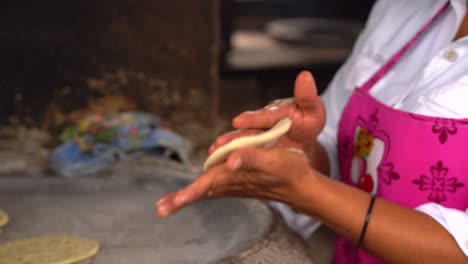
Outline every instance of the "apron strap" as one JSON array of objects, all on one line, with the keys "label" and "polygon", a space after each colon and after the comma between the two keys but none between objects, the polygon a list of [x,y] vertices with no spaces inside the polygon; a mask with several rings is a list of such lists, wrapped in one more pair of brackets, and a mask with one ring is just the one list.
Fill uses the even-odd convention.
[{"label": "apron strap", "polygon": [[367,81],[360,87],[357,88],[367,92],[381,79],[385,76],[388,72],[400,59],[407,51],[411,47],[413,46],[423,33],[427,31],[427,30],[435,21],[449,6],[449,0],[431,19],[428,23],[427,22],[419,32],[398,52],[384,65]]}]

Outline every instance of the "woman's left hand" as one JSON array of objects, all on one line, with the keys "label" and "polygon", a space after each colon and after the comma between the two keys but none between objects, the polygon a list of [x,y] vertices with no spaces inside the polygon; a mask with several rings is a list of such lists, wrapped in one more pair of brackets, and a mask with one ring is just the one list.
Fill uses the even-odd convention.
[{"label": "woman's left hand", "polygon": [[196,179],[193,183],[181,190],[173,193],[167,194],[160,198],[157,204],[157,213],[159,217],[165,217],[188,205],[200,200],[206,199],[226,197],[243,197],[272,200],[285,202],[294,206],[300,199],[300,188],[306,177],[317,177],[310,165],[307,157],[302,151],[294,148],[273,148],[267,149],[249,148],[245,148],[231,153],[226,162],[210,169]]}]

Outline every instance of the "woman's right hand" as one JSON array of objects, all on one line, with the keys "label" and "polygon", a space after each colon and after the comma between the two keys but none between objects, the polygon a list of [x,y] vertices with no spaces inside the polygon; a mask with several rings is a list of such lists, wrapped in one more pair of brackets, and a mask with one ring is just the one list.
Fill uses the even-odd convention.
[{"label": "woman's right hand", "polygon": [[318,95],[314,79],[310,72],[304,71],[296,77],[294,92],[294,98],[282,99],[274,101],[262,109],[255,111],[249,111],[241,114],[234,118],[232,124],[236,131],[229,132],[221,136],[210,146],[209,151],[210,154],[223,145],[238,137],[255,134],[259,133],[274,126],[281,119],[288,117],[292,120],[292,125],[290,131],[276,142],[274,146],[298,148],[306,152],[316,144],[316,138],[325,126],[325,108],[321,99]]}]

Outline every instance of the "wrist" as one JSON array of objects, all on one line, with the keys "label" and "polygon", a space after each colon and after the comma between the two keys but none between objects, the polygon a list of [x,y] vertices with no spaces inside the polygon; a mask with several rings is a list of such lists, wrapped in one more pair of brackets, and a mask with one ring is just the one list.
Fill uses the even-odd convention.
[{"label": "wrist", "polygon": [[322,145],[316,140],[314,142],[305,147],[305,151],[309,160],[311,167],[315,169],[319,172],[325,175],[329,175],[330,169],[330,167],[327,153]]},{"label": "wrist", "polygon": [[326,183],[324,180],[325,176],[321,175],[317,170],[311,169],[308,173],[299,179],[294,185],[292,193],[291,201],[288,201],[288,203],[298,210],[306,214],[311,215],[316,215],[317,213],[318,206],[320,202],[320,197],[326,189],[324,186]]}]

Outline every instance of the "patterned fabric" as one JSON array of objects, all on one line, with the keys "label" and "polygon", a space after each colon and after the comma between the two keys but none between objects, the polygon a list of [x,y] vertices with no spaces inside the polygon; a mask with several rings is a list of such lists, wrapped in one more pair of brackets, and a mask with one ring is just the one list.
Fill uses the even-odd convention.
[{"label": "patterned fabric", "polygon": [[[468,207],[468,162],[468,154],[466,150],[468,145],[468,119],[445,119],[413,114],[395,109],[383,104],[371,96],[369,92],[373,86],[402,56],[447,7],[448,2],[436,15],[410,42],[367,82],[361,87],[356,89],[344,110],[339,124],[338,141],[338,150],[340,174],[345,183],[375,194],[380,197],[397,204],[411,208],[430,202],[438,203],[446,207],[463,210]],[[334,263],[380,263],[378,259],[361,250],[357,252],[351,243],[340,237],[336,245]]]},{"label": "patterned fabric", "polygon": [[149,114],[134,112],[129,112],[120,114],[104,116],[99,114],[89,116],[79,121],[74,125],[66,128],[62,134],[61,138],[64,142],[73,141],[79,148],[82,153],[89,153],[93,152],[95,146],[100,143],[107,144],[114,144],[129,150],[143,147],[144,141],[148,139],[153,131],[160,126],[160,120],[155,116]]},{"label": "patterned fabric", "polygon": [[129,112],[125,113],[104,116],[98,114],[89,116],[77,122],[76,124],[65,129],[61,136],[64,143],[54,151],[50,164],[51,168],[55,170],[58,174],[65,176],[76,176],[93,172],[112,165],[117,161],[131,159],[146,154],[155,154],[168,157],[189,164],[188,158],[190,147],[187,141],[176,133],[161,127],[159,118],[150,114],[138,112]]}]

